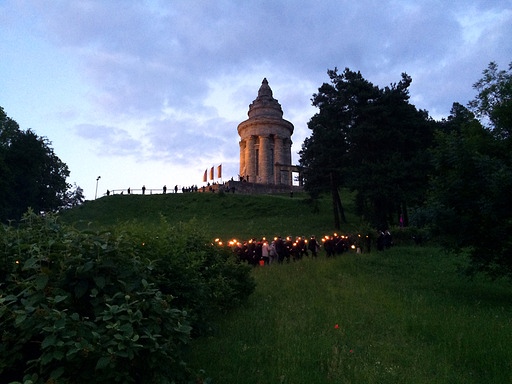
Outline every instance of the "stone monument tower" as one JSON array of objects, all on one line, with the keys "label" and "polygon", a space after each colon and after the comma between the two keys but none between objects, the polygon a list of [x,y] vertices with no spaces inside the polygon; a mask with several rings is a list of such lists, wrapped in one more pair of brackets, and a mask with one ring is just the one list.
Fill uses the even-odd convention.
[{"label": "stone monument tower", "polygon": [[240,137],[240,175],[245,181],[262,184],[287,185],[292,185],[292,174],[291,149],[292,142],[291,137],[294,128],[293,124],[282,118],[283,112],[278,100],[274,99],[272,91],[264,77],[256,99],[250,104],[248,114],[249,118],[238,125],[238,133]]}]

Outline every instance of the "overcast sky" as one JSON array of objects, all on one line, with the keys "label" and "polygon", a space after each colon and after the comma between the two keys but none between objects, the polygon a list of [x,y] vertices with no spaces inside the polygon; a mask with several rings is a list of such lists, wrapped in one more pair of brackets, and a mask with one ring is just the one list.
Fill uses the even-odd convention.
[{"label": "overcast sky", "polygon": [[310,134],[306,124],[316,111],[311,105],[311,97],[328,78],[326,71],[337,67],[360,71],[366,79],[381,87],[400,80],[402,71],[412,76],[411,102],[437,120],[447,116],[454,101],[466,105],[475,95],[473,85],[490,62],[494,61],[504,70],[512,60],[512,0],[394,0],[201,0],[82,0],[0,0],[0,107],[24,129],[30,129],[50,140],[57,155],[72,171],[68,181],[83,187],[87,199],[94,199],[98,175],[98,198],[108,189],[157,189],[196,184],[201,187],[204,169],[223,164],[223,181],[237,176],[239,169],[238,124],[247,118],[248,106],[255,99],[263,78],[267,78],[275,96],[282,106],[285,118],[294,124],[292,155],[294,163],[298,163],[298,153],[304,140]]}]

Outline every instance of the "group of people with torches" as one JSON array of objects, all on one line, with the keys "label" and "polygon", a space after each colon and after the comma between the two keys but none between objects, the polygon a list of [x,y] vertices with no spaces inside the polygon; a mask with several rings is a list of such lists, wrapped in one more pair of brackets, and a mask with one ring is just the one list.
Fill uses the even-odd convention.
[{"label": "group of people with torches", "polygon": [[305,256],[317,257],[321,249],[324,250],[326,257],[333,257],[349,251],[359,253],[371,251],[371,240],[369,236],[355,235],[340,235],[336,233],[332,235],[325,235],[319,241],[314,235],[307,239],[303,236],[294,237],[290,236],[284,238],[277,236],[270,240],[264,237],[260,239],[253,238],[248,240],[241,241],[234,239],[225,244],[218,238],[214,242],[221,246],[227,246],[231,248],[240,262],[244,262],[255,266],[260,265],[279,264],[292,261],[299,261]]}]

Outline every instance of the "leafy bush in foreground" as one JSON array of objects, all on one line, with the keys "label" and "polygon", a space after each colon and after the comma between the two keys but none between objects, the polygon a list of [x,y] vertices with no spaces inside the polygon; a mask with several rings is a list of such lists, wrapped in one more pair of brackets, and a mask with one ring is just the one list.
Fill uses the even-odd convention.
[{"label": "leafy bush in foreground", "polygon": [[101,232],[82,232],[60,225],[53,216],[44,218],[28,213],[19,227],[5,226],[0,229],[0,282],[0,382],[51,383],[174,383],[189,382],[193,377],[183,360],[183,353],[191,337],[192,325],[204,322],[212,312],[228,308],[228,303],[239,303],[253,291],[254,285],[246,267],[229,262],[229,257],[203,240],[189,228],[173,229],[167,228],[157,235],[144,233],[135,227],[132,233],[116,230]]}]

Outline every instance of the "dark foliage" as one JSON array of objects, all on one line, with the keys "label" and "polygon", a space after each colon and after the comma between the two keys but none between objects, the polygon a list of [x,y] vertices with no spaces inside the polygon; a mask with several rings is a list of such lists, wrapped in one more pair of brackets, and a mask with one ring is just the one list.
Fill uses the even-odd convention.
[{"label": "dark foliage", "polygon": [[399,214],[403,214],[407,225],[407,207],[424,201],[429,171],[428,148],[432,142],[434,126],[426,111],[419,111],[409,103],[408,88],[413,80],[404,73],[400,82],[381,89],[364,79],[360,73],[346,69],[339,74],[337,69],[328,71],[331,83],[324,83],[313,97],[313,105],[319,108],[319,112],[312,117],[308,125],[313,134],[303,142],[300,164],[305,168],[305,187],[313,197],[324,191],[332,191],[336,223],[336,212],[342,204],[336,205],[338,188],[344,186],[356,191],[356,204],[359,214],[374,226],[385,228],[392,223],[398,223]]},{"label": "dark foliage", "polygon": [[29,212],[18,226],[4,226],[0,228],[0,335],[0,382],[66,383],[189,383],[196,379],[183,360],[184,352],[193,333],[199,334],[209,328],[211,315],[238,305],[255,289],[248,267],[232,262],[225,250],[211,245],[190,228],[163,228],[160,233],[139,231],[136,226],[99,232],[79,231],[59,224],[54,216],[41,217]]},{"label": "dark foliage", "polygon": [[[474,86],[479,93],[469,105],[476,115],[456,102],[452,108],[451,115],[443,124],[445,129],[437,134],[435,147],[432,152],[434,169],[429,200],[425,211],[429,217],[435,234],[444,239],[445,244],[457,250],[464,250],[470,255],[472,262],[469,272],[484,272],[493,277],[506,276],[512,278],[512,148],[511,133],[512,97],[512,65],[509,72],[499,71],[495,63],[491,63],[481,79]],[[475,118],[480,117],[484,124]]]},{"label": "dark foliage", "polygon": [[0,106],[0,172],[2,176],[0,180],[0,221],[17,220],[31,207],[35,212],[42,212],[53,211],[65,205],[66,191],[69,187],[65,180],[69,175],[68,167],[56,155],[51,147],[51,143],[46,138],[40,137],[30,130],[22,131],[16,122],[7,116]]}]

